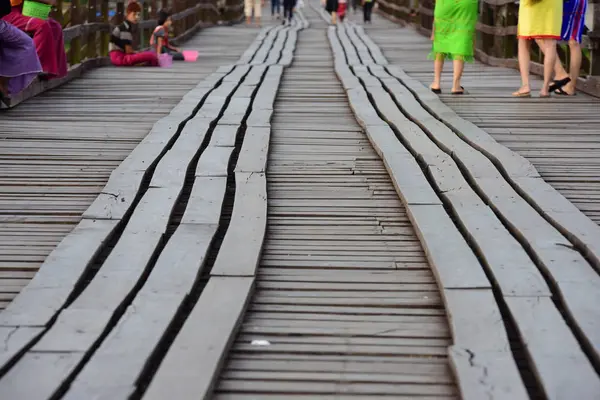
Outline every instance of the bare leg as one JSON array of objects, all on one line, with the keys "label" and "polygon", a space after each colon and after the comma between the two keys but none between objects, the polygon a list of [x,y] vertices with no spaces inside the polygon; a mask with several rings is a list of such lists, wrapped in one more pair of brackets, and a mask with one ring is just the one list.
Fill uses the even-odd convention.
[{"label": "bare leg", "polygon": [[550,39],[545,39],[542,41],[540,41],[544,50],[544,84],[540,92],[540,96],[545,96],[549,95],[549,87],[552,82],[552,77],[555,65],[557,59],[556,40]]},{"label": "bare leg", "polygon": [[453,81],[452,92],[462,92],[463,90],[461,84],[461,79],[463,74],[464,68],[464,60],[454,60],[453,63]]},{"label": "bare leg", "polygon": [[[569,77],[569,75],[564,68],[561,62],[560,57],[557,55],[554,67],[554,79],[557,80],[561,80],[565,78]],[[545,55],[546,50],[543,39],[536,39],[536,42],[538,45],[543,54]]]},{"label": "bare leg", "polygon": [[570,60],[570,69],[569,74],[571,81],[564,87],[564,91],[571,95],[576,93],[576,86],[577,80],[579,76],[580,71],[582,62],[582,55],[581,46],[576,40],[570,40],[569,43],[571,59]]},{"label": "bare leg", "polygon": [[521,96],[529,93],[530,91],[529,73],[530,67],[530,43],[528,39],[518,38],[518,57],[519,67],[521,78],[522,83],[521,88],[517,91],[513,93],[513,96]]},{"label": "bare leg", "polygon": [[251,25],[251,18],[252,17],[248,16],[246,18],[246,25],[249,26]]},{"label": "bare leg", "polygon": [[331,20],[333,25],[336,25],[337,19],[337,14],[336,12],[332,12],[331,15]]},{"label": "bare leg", "polygon": [[554,72],[555,80],[561,80],[565,78],[569,77],[569,75],[563,66],[559,56],[557,55],[555,64],[554,68]]},{"label": "bare leg", "polygon": [[440,54],[436,54],[434,61],[434,78],[433,82],[430,86],[430,89],[440,89],[441,85],[441,77],[443,70],[444,60],[444,56]]},{"label": "bare leg", "polygon": [[261,25],[261,17],[255,17],[255,23],[257,27],[260,27]]}]

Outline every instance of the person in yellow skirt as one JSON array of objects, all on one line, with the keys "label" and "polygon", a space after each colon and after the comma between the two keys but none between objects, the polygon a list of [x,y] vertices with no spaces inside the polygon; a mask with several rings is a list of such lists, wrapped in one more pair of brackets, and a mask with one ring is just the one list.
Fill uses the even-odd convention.
[{"label": "person in yellow skirt", "polygon": [[556,44],[561,37],[563,4],[562,0],[521,0],[519,7],[518,30],[518,60],[522,83],[521,88],[512,95],[516,97],[531,97],[531,90],[529,81],[530,63],[530,49],[532,40],[536,40],[544,53],[544,82],[539,97],[550,97],[549,87],[552,83],[553,71],[557,57]]}]

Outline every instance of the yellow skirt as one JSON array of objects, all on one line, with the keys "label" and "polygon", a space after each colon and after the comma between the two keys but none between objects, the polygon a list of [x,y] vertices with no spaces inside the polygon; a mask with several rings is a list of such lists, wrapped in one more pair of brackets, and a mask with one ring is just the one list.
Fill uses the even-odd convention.
[{"label": "yellow skirt", "polygon": [[521,0],[519,7],[518,28],[518,37],[528,39],[554,39],[559,40],[561,35],[563,4],[563,0]]}]

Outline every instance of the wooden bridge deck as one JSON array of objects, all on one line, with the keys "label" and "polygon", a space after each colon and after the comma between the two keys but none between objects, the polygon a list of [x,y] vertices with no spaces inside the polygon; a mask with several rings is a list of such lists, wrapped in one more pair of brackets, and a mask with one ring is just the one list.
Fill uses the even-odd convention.
[{"label": "wooden bridge deck", "polygon": [[[0,314],[0,399],[265,399],[364,398],[427,399],[598,399],[600,390],[600,228],[587,208],[574,201],[589,217],[551,187],[527,160],[496,142],[486,131],[462,118],[423,85],[426,64],[407,51],[397,57],[390,32],[406,47],[425,52],[423,39],[379,19],[366,30],[351,21],[329,28],[317,1],[311,1],[290,25],[271,24],[263,30],[239,27],[211,29],[200,34],[190,46],[227,49],[223,59],[175,66],[183,71],[163,77],[165,83],[182,82],[179,93],[151,119],[136,100],[155,105],[149,83],[166,71],[130,70],[146,93],[142,98],[130,97],[135,119],[122,112],[104,123],[104,114],[121,110],[115,99],[76,94],[89,103],[104,101],[91,117],[79,129],[71,114],[78,112],[69,96],[82,80],[34,100],[7,114],[19,126],[0,121],[25,143],[28,126],[38,130],[40,121],[53,122],[47,115],[23,122],[12,115],[66,105],[61,128],[48,124],[43,139],[34,136],[35,160],[49,169],[41,172],[23,155],[21,159],[34,179],[31,213],[20,214],[6,206],[7,226],[31,225],[39,231],[22,227],[21,235],[46,244],[44,257],[40,245],[25,251],[11,230],[1,238],[12,253],[11,265],[24,265],[21,285],[28,284]],[[51,183],[59,164],[67,182],[43,192],[38,181]],[[87,76],[101,89],[104,76],[114,76],[122,70],[104,69]],[[475,65],[485,73],[509,81],[515,73]],[[475,103],[467,97],[442,99],[461,113],[459,105]],[[585,107],[595,101],[582,96],[574,99]],[[22,185],[6,193],[25,193],[29,186]],[[466,79],[472,92],[485,88]],[[44,143],[56,156],[43,158]],[[23,259],[36,250],[36,263]],[[516,99],[498,100],[515,108]],[[491,117],[480,126],[491,129]],[[418,75],[409,65],[422,65]],[[29,210],[25,200],[17,210]]]},{"label": "wooden bridge deck", "polygon": [[[554,96],[550,99],[513,99],[510,94],[521,85],[518,70],[488,66],[479,62],[466,65],[463,84],[470,95],[462,97],[449,95],[452,78],[451,63],[447,63],[443,79],[445,93],[440,96],[441,100],[464,118],[480,127],[494,137],[497,141],[520,154],[532,162],[545,180],[558,190],[596,223],[600,222],[600,100],[580,92],[576,97]],[[406,73],[428,86],[432,81],[432,62],[426,58],[431,49],[431,42],[410,27],[404,28],[376,14],[373,23],[366,28],[373,40],[380,45],[385,56],[393,63],[402,67]],[[532,76],[532,92],[534,96],[541,86],[542,80]]]},{"label": "wooden bridge deck", "polygon": [[29,281],[47,256],[81,219],[83,213],[102,190],[112,172],[148,133],[156,121],[169,114],[184,95],[219,66],[235,63],[257,34],[259,29],[238,26],[210,28],[202,31],[183,46],[199,50],[201,55],[197,63],[175,63],[171,71],[167,72],[151,68],[124,68],[104,67],[91,71],[81,78],[32,99],[11,110],[0,112],[1,151],[0,160],[0,309],[4,308]]}]

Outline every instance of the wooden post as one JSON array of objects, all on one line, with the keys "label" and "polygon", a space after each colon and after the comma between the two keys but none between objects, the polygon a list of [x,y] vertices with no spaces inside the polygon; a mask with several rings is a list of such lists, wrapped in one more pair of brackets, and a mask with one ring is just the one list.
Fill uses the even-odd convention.
[{"label": "wooden post", "polygon": [[[96,40],[97,36],[96,31],[88,34],[87,41],[87,58],[95,58],[97,55],[97,42]],[[88,8],[87,23],[95,23],[97,20],[97,0],[88,0]]]},{"label": "wooden post", "polygon": [[[70,48],[70,64],[73,65],[78,64],[82,59],[81,55],[82,41],[81,36],[77,36],[71,41]],[[71,5],[71,26],[76,26],[82,23],[82,10],[80,4],[80,0],[72,0]]]},{"label": "wooden post", "polygon": [[[110,32],[101,32],[100,51],[101,56],[108,56],[108,49],[110,38]],[[109,0],[101,0],[101,23],[109,23]]]},{"label": "wooden post", "polygon": [[116,11],[114,18],[114,24],[116,25],[120,24],[124,21],[125,17],[125,11],[124,0],[117,0]]},{"label": "wooden post", "polygon": [[[140,29],[140,47],[146,47],[149,45],[149,41],[150,35],[152,31],[152,28],[147,28],[145,29]],[[145,20],[149,20],[150,18],[149,5],[147,1],[141,0],[142,2],[142,19]]]},{"label": "wooden post", "polygon": [[593,7],[593,15],[591,23],[592,30],[589,34],[592,50],[591,48],[590,61],[590,75],[594,77],[598,80],[596,84],[600,85],[600,2],[597,1],[592,4],[591,0],[589,6]]}]

